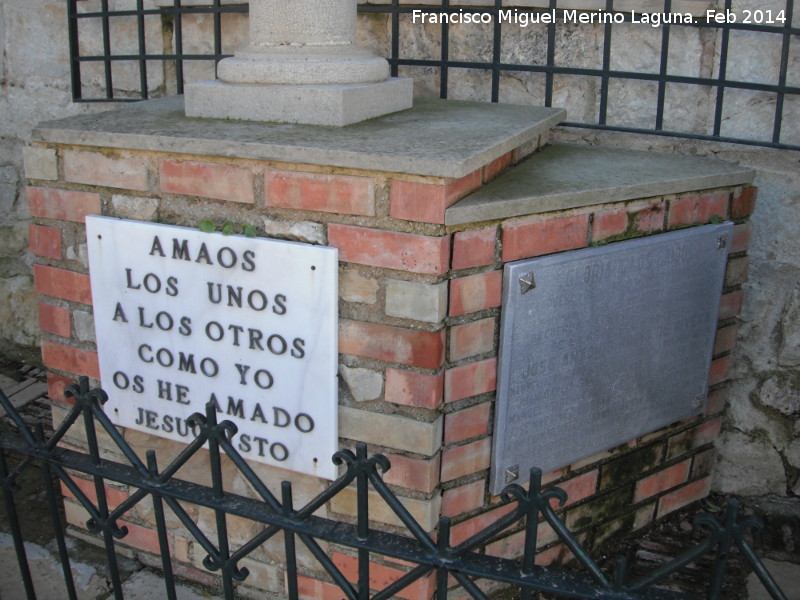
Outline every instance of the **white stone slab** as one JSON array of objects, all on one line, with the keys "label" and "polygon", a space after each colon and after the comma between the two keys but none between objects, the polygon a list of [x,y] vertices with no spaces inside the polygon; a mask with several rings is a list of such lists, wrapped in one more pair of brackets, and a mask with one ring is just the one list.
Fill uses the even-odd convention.
[{"label": "white stone slab", "polygon": [[189,228],[94,216],[87,217],[87,236],[96,331],[102,382],[110,397],[105,409],[115,424],[186,443],[194,437],[185,420],[194,413],[204,413],[207,401],[216,400],[220,419],[231,419],[239,429],[232,443],[245,458],[328,479],[336,478],[331,456],[337,449],[337,249],[290,242],[203,233]]},{"label": "white stone slab", "polygon": [[520,146],[530,143],[567,117],[564,109],[448,100],[417,99],[411,109],[341,128],[257,122],[238,122],[222,119],[202,119],[185,117],[183,96],[165,98],[128,104],[120,108],[102,113],[76,116],[40,124],[32,134],[33,140],[48,143],[256,159],[455,178],[463,177]]},{"label": "white stone slab", "polygon": [[445,219],[446,225],[452,225],[562,210],[608,202],[618,202],[655,196],[750,183],[756,173],[750,169],[715,159],[606,147],[571,144],[553,144],[456,203],[447,209]]},{"label": "white stone slab", "polygon": [[344,85],[267,85],[227,83],[218,80],[192,83],[186,86],[186,116],[191,117],[218,118],[270,122],[336,126],[344,126],[391,113],[412,108],[413,81],[408,78],[390,78],[379,83]]}]

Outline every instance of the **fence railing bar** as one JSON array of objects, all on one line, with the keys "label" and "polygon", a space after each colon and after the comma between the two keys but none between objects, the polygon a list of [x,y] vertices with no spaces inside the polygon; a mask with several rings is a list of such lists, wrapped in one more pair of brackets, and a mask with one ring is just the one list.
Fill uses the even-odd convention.
[{"label": "fence railing bar", "polygon": [[359,590],[348,581],[341,571],[330,558],[326,552],[320,547],[312,537],[304,534],[297,534],[315,558],[346,596],[348,600],[359,600]]},{"label": "fence railing bar", "polygon": [[[100,409],[106,394],[89,388],[86,379],[72,389],[82,413],[89,453],[61,448],[49,449],[39,429],[32,446],[24,435],[0,430],[0,474],[10,519],[15,520],[13,494],[14,478],[8,476],[4,452],[10,451],[47,466],[52,498],[56,497],[50,470],[64,480],[69,490],[78,489],[66,469],[87,475],[94,483],[97,507],[90,503],[88,529],[103,536],[115,598],[122,599],[114,540],[124,540],[129,530],[116,521],[149,493],[152,497],[162,565],[169,578],[165,585],[170,600],[174,586],[163,502],[169,507],[207,555],[204,568],[221,572],[226,597],[234,598],[234,581],[245,581],[249,570],[236,566],[263,532],[231,554],[227,517],[241,517],[267,526],[270,536],[279,531],[284,532],[288,592],[291,599],[299,596],[295,541],[298,537],[348,600],[386,600],[435,571],[436,597],[447,598],[449,577],[462,586],[465,593],[479,600],[487,596],[477,582],[484,579],[520,587],[527,599],[535,591],[563,597],[599,600],[698,600],[692,595],[655,588],[667,577],[716,547],[718,551],[708,599],[719,600],[729,549],[739,546],[776,600],[786,599],[756,556],[743,535],[746,529],[758,526],[754,518],[739,519],[738,504],[731,503],[723,524],[708,514],[697,518],[694,526],[709,528],[710,536],[685,553],[631,585],[625,585],[625,561],[620,558],[610,581],[556,514],[554,501],[563,507],[568,496],[556,486],[541,490],[541,473],[533,469],[529,491],[516,484],[504,489],[502,501],[517,504],[496,522],[454,548],[451,544],[450,519],[440,518],[436,543],[425,532],[420,538],[374,530],[369,525],[369,485],[380,494],[412,532],[421,528],[383,481],[380,474],[391,466],[383,455],[368,456],[366,444],[359,444],[356,451],[339,451],[334,460],[346,467],[338,480],[299,511],[294,511],[291,484],[283,482],[277,509],[259,498],[249,498],[225,491],[222,473],[222,449],[233,459],[238,453],[229,443],[236,430],[231,421],[218,422],[214,402],[206,405],[206,415],[193,415],[198,444],[195,453],[207,441],[212,485],[208,486],[176,479],[163,480],[152,451],[148,451],[145,475],[137,466],[103,459],[96,434],[96,419],[104,423],[105,416]],[[559,539],[576,557],[585,572],[575,572],[535,565],[536,533],[540,515],[553,528]],[[525,518],[526,548],[522,561],[478,553],[475,548]],[[310,512],[323,498],[329,500],[355,479],[359,505],[354,524],[321,517]],[[371,597],[369,568],[363,563],[373,555],[402,560],[416,565]],[[358,558],[357,583],[351,583],[321,543],[328,542],[355,550]],[[217,542],[213,543],[183,508],[182,502],[214,510]],[[113,511],[109,511],[106,482],[121,483],[137,489]],[[27,561],[19,534],[18,560]],[[15,411],[6,398],[0,395],[0,403]],[[85,495],[75,492],[76,499],[89,502]],[[32,582],[29,598],[35,598]]]},{"label": "fence railing bar", "polygon": [[[107,17],[135,17],[141,14],[147,16],[153,16],[179,14],[217,14],[240,13],[245,14],[249,12],[249,7],[247,4],[218,6],[209,5],[201,6],[187,6],[183,7],[178,5],[160,7],[156,8],[130,9],[102,9],[98,11],[90,11],[75,13],[78,20]],[[71,3],[81,0],[67,0]]]},{"label": "fence railing bar", "polygon": [[[439,520],[439,535],[436,550],[439,557],[445,560],[452,561],[451,544],[451,521],[449,517],[442,516]],[[448,580],[450,572],[447,562],[443,562],[437,570],[436,579],[437,600],[446,600],[447,596],[447,592]]]},{"label": "fence railing bar", "polygon": [[281,510],[281,504],[275,496],[257,475],[246,461],[233,447],[229,440],[224,437],[218,441],[223,450],[239,471],[244,476],[246,481],[251,485],[261,498],[272,510],[277,512]]},{"label": "fence railing bar", "polygon": [[[607,120],[608,102],[608,96],[611,76],[610,71],[611,54],[612,26],[610,23],[605,23],[603,30],[603,47],[601,80],[600,95],[597,121],[599,125],[605,125]],[[606,0],[605,5],[606,12],[613,12],[613,0]]]},{"label": "fence railing bar", "polygon": [[82,101],[82,86],[81,67],[78,58],[80,53],[79,36],[77,4],[75,0],[69,0],[67,4],[68,34],[70,57],[70,77],[72,98],[73,102]]},{"label": "fence railing bar", "polygon": [[[793,19],[793,14],[794,0],[786,0],[786,7],[785,12],[786,22],[782,37],[781,54],[781,59],[779,71],[779,86],[782,90],[786,85],[789,61],[789,54],[791,39],[791,34],[789,30]],[[784,104],[785,94],[783,91],[777,92],[772,142],[776,144],[780,142]]]},{"label": "fence railing bar", "polygon": [[148,98],[148,83],[146,54],[147,56],[146,45],[145,16],[143,13],[143,0],[137,0],[137,27],[140,57],[138,63],[139,69],[141,98],[144,100]]},{"label": "fence railing bar", "polygon": [[[295,535],[290,529],[284,532],[284,541],[285,559],[287,592],[289,600],[298,600],[299,596],[299,589],[298,574],[296,554]],[[281,486],[282,492],[282,504],[284,517],[291,518],[294,512],[293,504],[292,487],[290,482],[284,481]]]},{"label": "fence railing bar", "polygon": [[696,530],[703,526],[709,529],[709,535],[696,546],[658,568],[646,576],[627,586],[629,590],[634,591],[643,590],[662,581],[672,574],[677,572],[710,552],[719,545],[723,532],[717,521],[712,518],[697,518],[692,526]]},{"label": "fence railing bar", "polygon": [[[714,113],[713,136],[720,136],[724,95],[727,70],[727,61],[730,29],[724,27],[721,31],[717,82],[715,107]],[[725,0],[724,7],[726,12],[730,12],[732,4],[732,0]]]},{"label": "fence railing bar", "polygon": [[398,595],[401,591],[420,579],[424,577],[433,571],[433,567],[429,565],[420,565],[411,570],[371,597],[371,600],[387,600],[392,597]]},{"label": "fence railing bar", "polygon": [[[171,556],[171,548],[170,548],[163,503],[160,495],[156,493],[151,493],[157,535],[161,557],[166,596],[168,600],[177,600],[175,586]],[[154,450],[147,450],[147,463],[151,478],[155,481],[158,477],[158,471],[157,458]]]},{"label": "fence railing bar", "polygon": [[[399,32],[399,19],[400,13],[399,0],[391,0],[391,9],[392,11],[390,16],[391,32],[391,43],[390,72],[392,77],[398,77],[398,65],[396,61],[399,57],[399,41],[400,37]],[[358,10],[362,10],[360,6]]]},{"label": "fence railing bar", "polygon": [[[57,496],[53,482],[53,473],[48,462],[43,462],[41,465],[44,488],[55,539],[67,594],[69,600],[78,600],[70,564],[70,560],[58,507]],[[38,423],[35,431],[38,444],[43,445],[44,441],[44,432],[42,424]]]},{"label": "fence railing bar", "polygon": [[[661,41],[661,47],[656,110],[655,129],[660,131],[663,127],[665,98],[666,96],[666,78],[667,73],[671,25],[668,23],[662,24]],[[672,0],[664,0],[664,14],[670,14],[672,11]]]},{"label": "fence railing bar", "polygon": [[[752,547],[744,535],[746,531],[750,529],[758,531],[762,530],[762,524],[754,518],[747,518],[733,525],[732,534],[733,540],[742,553],[749,564],[760,580],[764,587],[774,600],[788,600],[786,596],[775,580],[755,553]],[[731,501],[732,509],[738,510],[740,506],[738,500],[734,499]]]},{"label": "fence railing bar", "polygon": [[[558,517],[550,504],[547,500],[540,505],[540,510],[545,519],[554,531],[558,537],[568,548],[572,554],[591,574],[596,581],[605,588],[610,588],[611,584],[597,564],[591,558],[588,553],[579,542],[571,533],[566,526]],[[542,497],[546,499],[549,493],[557,491],[562,491],[557,488],[549,490]],[[565,493],[559,500],[562,506],[566,501]]]},{"label": "fence railing bar", "polygon": [[[555,57],[556,25],[554,23],[547,25],[547,55],[546,59],[547,67],[551,68],[555,67]],[[545,106],[552,107],[554,84],[554,72],[549,70],[545,73]],[[552,11],[556,9],[558,0],[549,0],[549,6]]]},{"label": "fence railing bar", "polygon": [[[445,23],[441,23],[440,56],[440,62],[439,66],[440,76],[440,99],[446,99],[448,95],[449,59],[449,26]],[[442,10],[446,12],[449,8],[449,0],[442,0]]]},{"label": "fence railing bar", "polygon": [[[366,445],[360,445],[357,449],[357,460],[360,467],[357,471],[356,480],[356,502],[357,534],[360,540],[368,539],[370,530],[369,523],[369,487],[367,453]],[[362,548],[357,550],[358,596],[360,600],[368,600],[370,586],[370,554],[368,550]]]},{"label": "fence railing bar", "polygon": [[[99,520],[92,524],[92,519],[87,525],[91,531],[96,527],[101,529],[106,557],[115,600],[123,600],[122,584],[119,571],[114,541],[114,537],[123,538],[128,532],[127,528],[120,528],[115,521],[109,519],[109,512],[104,479],[101,475],[97,474],[93,477]],[[99,447],[92,408],[96,405],[95,399],[97,395],[88,390],[88,380],[82,380],[80,384],[80,397],[75,399],[82,405],[82,411],[90,461],[94,466],[99,466],[101,462]]]},{"label": "fence railing bar", "polygon": [[[762,147],[766,146],[763,142],[755,139],[737,138],[733,138],[703,134],[686,133],[673,131],[657,131],[640,128],[620,126],[603,126],[576,122],[566,121],[559,124],[560,127],[571,127],[585,129],[611,131],[668,137],[705,141],[736,144],[748,146]],[[800,145],[796,145],[783,143],[777,144],[769,144],[769,148],[792,150],[800,150]]]},{"label": "fence railing bar", "polygon": [[12,537],[25,593],[28,600],[35,600],[36,596],[28,563],[14,497],[15,480],[9,477],[4,448],[0,448],[0,478],[6,510]]},{"label": "fence railing bar", "polygon": [[487,595],[470,579],[457,571],[450,572],[451,574],[456,580],[470,595],[475,600],[488,600]]},{"label": "fence railing bar", "polygon": [[[108,4],[108,0],[101,0],[101,11],[102,37],[104,53],[105,56],[111,56],[110,28]],[[112,75],[111,62],[106,60],[104,64],[104,71],[106,92],[106,96],[109,100],[113,98],[113,80]]]},{"label": "fence railing bar", "polygon": [[[502,28],[499,19],[494,19],[492,34],[492,53],[491,80],[491,102],[495,103],[499,102],[500,75],[501,75],[499,66],[501,61],[502,43]],[[493,14],[497,15],[502,6],[502,0],[494,0],[493,10]]]},{"label": "fence railing bar", "polygon": [[436,550],[436,544],[414,518],[402,503],[391,491],[374,469],[370,473],[370,480],[374,488],[380,495],[390,508],[394,514],[398,517],[417,541],[430,551]]},{"label": "fence railing bar", "polygon": [[473,549],[480,546],[490,539],[495,537],[510,527],[516,524],[525,513],[524,507],[520,504],[516,505],[513,510],[503,515],[487,528],[474,534],[454,547],[453,551],[457,553]]},{"label": "fence railing bar", "polygon": [[[222,38],[221,21],[220,0],[213,0],[213,8],[218,10],[213,11],[214,41],[214,53],[216,57],[222,56]],[[216,76],[216,66],[219,62],[220,58],[215,58],[215,78]]]}]

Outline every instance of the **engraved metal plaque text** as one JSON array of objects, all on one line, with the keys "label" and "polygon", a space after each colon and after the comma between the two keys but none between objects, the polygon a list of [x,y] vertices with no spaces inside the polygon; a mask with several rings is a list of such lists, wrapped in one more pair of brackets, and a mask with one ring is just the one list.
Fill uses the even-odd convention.
[{"label": "engraved metal plaque text", "polygon": [[510,482],[526,482],[530,468],[537,466],[546,473],[703,411],[732,223],[699,227],[512,263],[505,265],[496,416],[491,478],[491,493],[498,493]]}]

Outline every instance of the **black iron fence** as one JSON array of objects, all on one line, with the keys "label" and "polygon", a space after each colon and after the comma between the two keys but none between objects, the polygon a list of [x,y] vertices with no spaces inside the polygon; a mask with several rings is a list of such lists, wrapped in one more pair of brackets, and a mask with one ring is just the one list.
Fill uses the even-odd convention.
[{"label": "black iron fence", "polygon": [[[281,565],[286,574],[286,596],[293,600],[300,598],[297,545],[304,545],[319,565],[322,576],[337,586],[346,600],[387,600],[423,578],[435,577],[435,598],[444,600],[454,580],[470,598],[485,600],[487,595],[478,585],[487,580],[518,588],[521,599],[532,599],[539,591],[550,597],[619,600],[689,600],[697,597],[659,588],[666,578],[709,553],[716,553],[706,599],[718,600],[731,549],[736,545],[774,599],[786,599],[747,541],[747,530],[760,527],[756,519],[740,517],[738,503],[731,503],[721,521],[709,515],[698,516],[694,526],[705,531],[705,539],[682,555],[638,580],[627,576],[625,560],[619,560],[612,574],[603,571],[561,521],[552,503],[563,505],[568,498],[561,488],[541,489],[541,472],[532,471],[529,491],[515,484],[506,488],[501,499],[513,508],[488,527],[454,546],[450,539],[450,520],[442,516],[435,536],[425,531],[383,481],[381,474],[391,467],[384,455],[368,456],[365,445],[338,452],[332,459],[343,467],[339,478],[304,506],[295,508],[291,482],[282,482],[279,494],[259,478],[230,442],[236,427],[230,421],[217,422],[215,405],[209,403],[205,415],[195,414],[191,419],[197,437],[168,466],[161,468],[152,449],[143,462],[109,420],[101,408],[108,396],[101,390],[90,390],[86,377],[65,391],[76,403],[47,440],[40,429],[31,431],[1,391],[0,401],[18,430],[0,430],[0,482],[27,598],[35,598],[35,586],[28,568],[15,498],[17,479],[33,464],[41,467],[65,582],[66,597],[77,599],[54,480],[60,480],[88,513],[87,529],[102,539],[116,600],[123,599],[116,549],[118,541],[124,542],[129,529],[119,524],[120,519],[146,498],[151,498],[164,577],[165,598],[176,599],[167,518],[176,518],[206,554],[203,565],[210,571],[219,573],[226,600],[236,597],[236,582],[246,582],[250,572],[239,563],[281,532],[284,550]],[[539,522],[547,522],[575,559],[579,571],[561,570],[536,564],[537,532]],[[524,552],[521,559],[488,556],[477,551],[483,544],[517,524],[524,523]],[[335,521],[314,514],[354,482],[357,496],[357,515],[354,523]],[[381,590],[370,590],[371,556],[398,559],[412,565],[407,572]],[[376,492],[404,525],[406,535],[377,530],[370,525],[370,492]],[[178,471],[205,446],[208,450],[208,466],[212,483],[209,487],[176,478]],[[221,454],[225,454],[253,489],[255,497],[246,497],[224,490]],[[325,542],[347,548],[357,556],[357,578],[349,580],[324,549]],[[228,521],[237,516],[259,524],[250,539],[234,549],[228,538]],[[86,453],[59,446],[72,426],[81,428],[89,448]],[[189,505],[214,511],[214,532],[204,531],[187,509]],[[112,509],[106,491],[106,482],[128,485],[130,496]],[[98,435],[108,435],[127,463],[102,458]],[[91,477],[96,501],[89,498],[71,474],[76,472]],[[10,452],[21,460],[10,470],[6,458]]]},{"label": "black iron fence", "polygon": [[[800,150],[800,133],[796,126],[800,109],[800,27],[794,14],[794,0],[779,0],[760,10],[728,0],[717,11],[705,12],[713,3],[661,0],[655,12],[632,12],[630,1],[614,0],[599,0],[597,11],[575,11],[567,0],[541,0],[540,7],[518,8],[510,0],[476,0],[473,6],[452,5],[450,0],[419,6],[397,0],[359,5],[360,13],[387,20],[374,31],[388,30],[387,55],[394,75],[409,69],[434,70],[433,83],[442,99],[452,96],[452,82],[457,72],[479,73],[485,101],[506,101],[505,87],[523,78],[532,98],[552,107],[555,87],[572,85],[595,89],[585,114],[578,116],[564,125],[756,145]],[[229,17],[247,12],[247,5],[209,0],[203,6],[182,4],[181,0],[158,0],[155,6],[136,0],[135,8],[111,9],[108,0],[68,0],[73,99],[77,102],[131,101],[169,93],[183,93],[188,68],[205,63],[209,66],[235,51],[246,33]],[[618,55],[624,52],[632,23],[653,32],[644,43],[657,67],[619,69]],[[481,41],[480,58],[466,58],[454,50],[452,41],[458,27],[463,38],[464,15],[472,15],[492,30],[489,38]],[[582,48],[572,53],[558,52],[575,32],[574,26],[598,28],[600,38],[593,59],[588,61]],[[645,117],[632,125],[612,116],[609,106],[643,101]],[[439,38],[422,43],[410,42],[414,32],[434,18]],[[689,70],[675,65],[687,53],[707,54],[704,66]],[[714,42],[701,48],[687,44],[686,30],[702,30],[700,38],[711,36]],[[210,39],[186,43],[189,32],[197,30],[203,20]],[[632,98],[620,98],[619,86],[641,86]],[[680,111],[692,102],[691,115],[711,110],[704,123]],[[135,26],[137,43],[124,40]],[[686,18],[687,3],[691,5],[691,19]],[[519,36],[520,23],[524,23],[524,38]],[[514,44],[523,48],[521,52],[510,51]],[[581,21],[581,16],[596,19],[590,23]],[[758,68],[768,60],[770,69]]]}]

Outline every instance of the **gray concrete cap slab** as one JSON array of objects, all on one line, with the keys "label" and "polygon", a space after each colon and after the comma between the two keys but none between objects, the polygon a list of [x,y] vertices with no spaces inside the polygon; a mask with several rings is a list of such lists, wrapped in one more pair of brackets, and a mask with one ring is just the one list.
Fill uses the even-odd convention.
[{"label": "gray concrete cap slab", "polygon": [[755,176],[753,171],[734,164],[713,159],[593,146],[557,144],[548,147],[512,169],[496,180],[448,208],[445,217],[445,224],[453,225],[561,210],[591,205],[693,191],[717,187],[750,183]]},{"label": "gray concrete cap slab", "polygon": [[547,131],[566,118],[566,110],[553,108],[438,100],[416,100],[411,109],[343,127],[251,122],[185,117],[183,96],[134,103],[110,112],[79,116],[42,123],[34,130],[33,139],[42,142],[281,161],[454,178],[462,177]]}]

